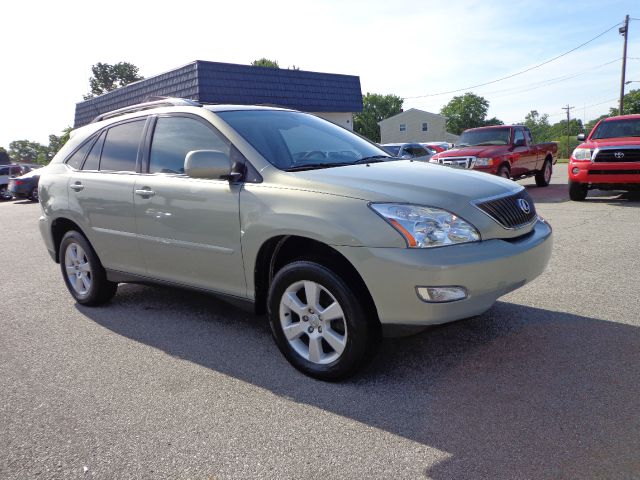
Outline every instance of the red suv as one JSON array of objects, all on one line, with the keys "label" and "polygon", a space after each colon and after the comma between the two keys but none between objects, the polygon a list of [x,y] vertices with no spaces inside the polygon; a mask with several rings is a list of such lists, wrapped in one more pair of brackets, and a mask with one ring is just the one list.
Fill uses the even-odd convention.
[{"label": "red suv", "polygon": [[586,140],[584,134],[577,135],[578,140],[583,141],[571,154],[569,164],[569,195],[572,200],[580,201],[586,199],[588,189],[640,191],[640,114],[611,117],[601,120],[593,129]]}]

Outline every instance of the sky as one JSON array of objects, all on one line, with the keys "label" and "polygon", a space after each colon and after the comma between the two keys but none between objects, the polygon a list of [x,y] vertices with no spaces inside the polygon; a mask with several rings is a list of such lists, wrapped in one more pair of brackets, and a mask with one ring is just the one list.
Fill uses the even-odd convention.
[{"label": "sky", "polygon": [[[616,27],[579,49],[541,67],[503,81],[471,89],[466,88],[524,71],[577,47],[623,21],[625,14],[640,18],[640,0],[525,1],[517,0],[394,0],[195,1],[183,0],[179,2],[114,0],[108,2],[23,0],[3,2],[0,8],[0,145],[8,149],[10,141],[25,139],[47,144],[49,134],[58,134],[73,123],[75,106],[88,91],[92,64],[126,61],[135,64],[146,78],[198,60],[246,64],[263,57],[276,60],[282,69],[294,65],[304,70],[359,75],[363,93],[394,94],[404,98],[404,109],[417,108],[436,113],[454,96],[470,91],[489,100],[489,114],[509,123],[522,121],[530,109],[549,114],[552,123],[565,117],[563,106],[570,104],[572,117],[589,120],[609,111],[619,98],[623,39]],[[630,21],[626,80],[635,81],[625,88],[640,88],[640,19]]]}]

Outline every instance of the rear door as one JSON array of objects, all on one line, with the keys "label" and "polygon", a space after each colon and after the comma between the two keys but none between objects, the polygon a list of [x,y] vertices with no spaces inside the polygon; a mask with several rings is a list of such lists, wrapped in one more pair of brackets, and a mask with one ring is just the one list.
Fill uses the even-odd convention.
[{"label": "rear door", "polygon": [[200,117],[183,114],[157,116],[145,161],[148,171],[137,179],[135,187],[135,208],[138,232],[140,237],[148,276],[158,279],[244,297],[246,290],[240,243],[239,195],[242,186],[225,180],[189,178],[184,172],[184,162],[187,152],[195,150],[217,150],[231,156],[231,143],[211,125]]},{"label": "rear door", "polygon": [[[71,173],[68,186],[69,192],[69,208],[79,216],[79,223],[85,228],[85,232],[105,267],[114,270],[139,274],[144,274],[145,269],[136,235],[135,215],[133,200],[133,190],[140,166],[141,143],[146,122],[146,118],[118,123],[109,127],[80,148],[66,163],[73,168],[80,168]],[[83,159],[83,149],[88,151]]]}]

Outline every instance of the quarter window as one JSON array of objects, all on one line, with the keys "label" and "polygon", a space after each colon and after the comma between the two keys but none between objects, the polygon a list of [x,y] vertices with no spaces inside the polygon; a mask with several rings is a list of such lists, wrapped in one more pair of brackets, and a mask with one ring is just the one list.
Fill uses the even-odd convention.
[{"label": "quarter window", "polygon": [[93,144],[93,141],[86,141],[80,148],[76,150],[76,152],[67,159],[65,163],[72,168],[78,170],[80,169],[85,158],[90,149]]},{"label": "quarter window", "polygon": [[[106,132],[102,132],[102,133],[91,149],[81,170],[99,170],[100,155],[106,134]],[[88,142],[89,146],[92,142]]]},{"label": "quarter window", "polygon": [[159,173],[184,174],[184,161],[188,152],[196,150],[218,150],[230,156],[230,143],[220,134],[196,119],[185,117],[158,117],[153,137],[149,165],[149,173]]},{"label": "quarter window", "polygon": [[100,166],[100,171],[129,171],[134,172],[136,169],[136,161],[140,142],[145,122],[145,120],[139,120],[114,126],[107,131],[106,137],[102,151]]}]

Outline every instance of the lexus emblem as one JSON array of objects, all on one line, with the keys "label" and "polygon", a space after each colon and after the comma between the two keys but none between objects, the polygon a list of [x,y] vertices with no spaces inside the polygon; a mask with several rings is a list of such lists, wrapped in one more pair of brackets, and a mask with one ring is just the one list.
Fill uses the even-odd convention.
[{"label": "lexus emblem", "polygon": [[517,200],[517,202],[519,207],[525,214],[529,214],[531,210],[529,203],[524,199],[521,198]]},{"label": "lexus emblem", "polygon": [[618,151],[616,153],[615,151],[614,157],[618,159],[622,159],[624,156],[624,152]]}]

